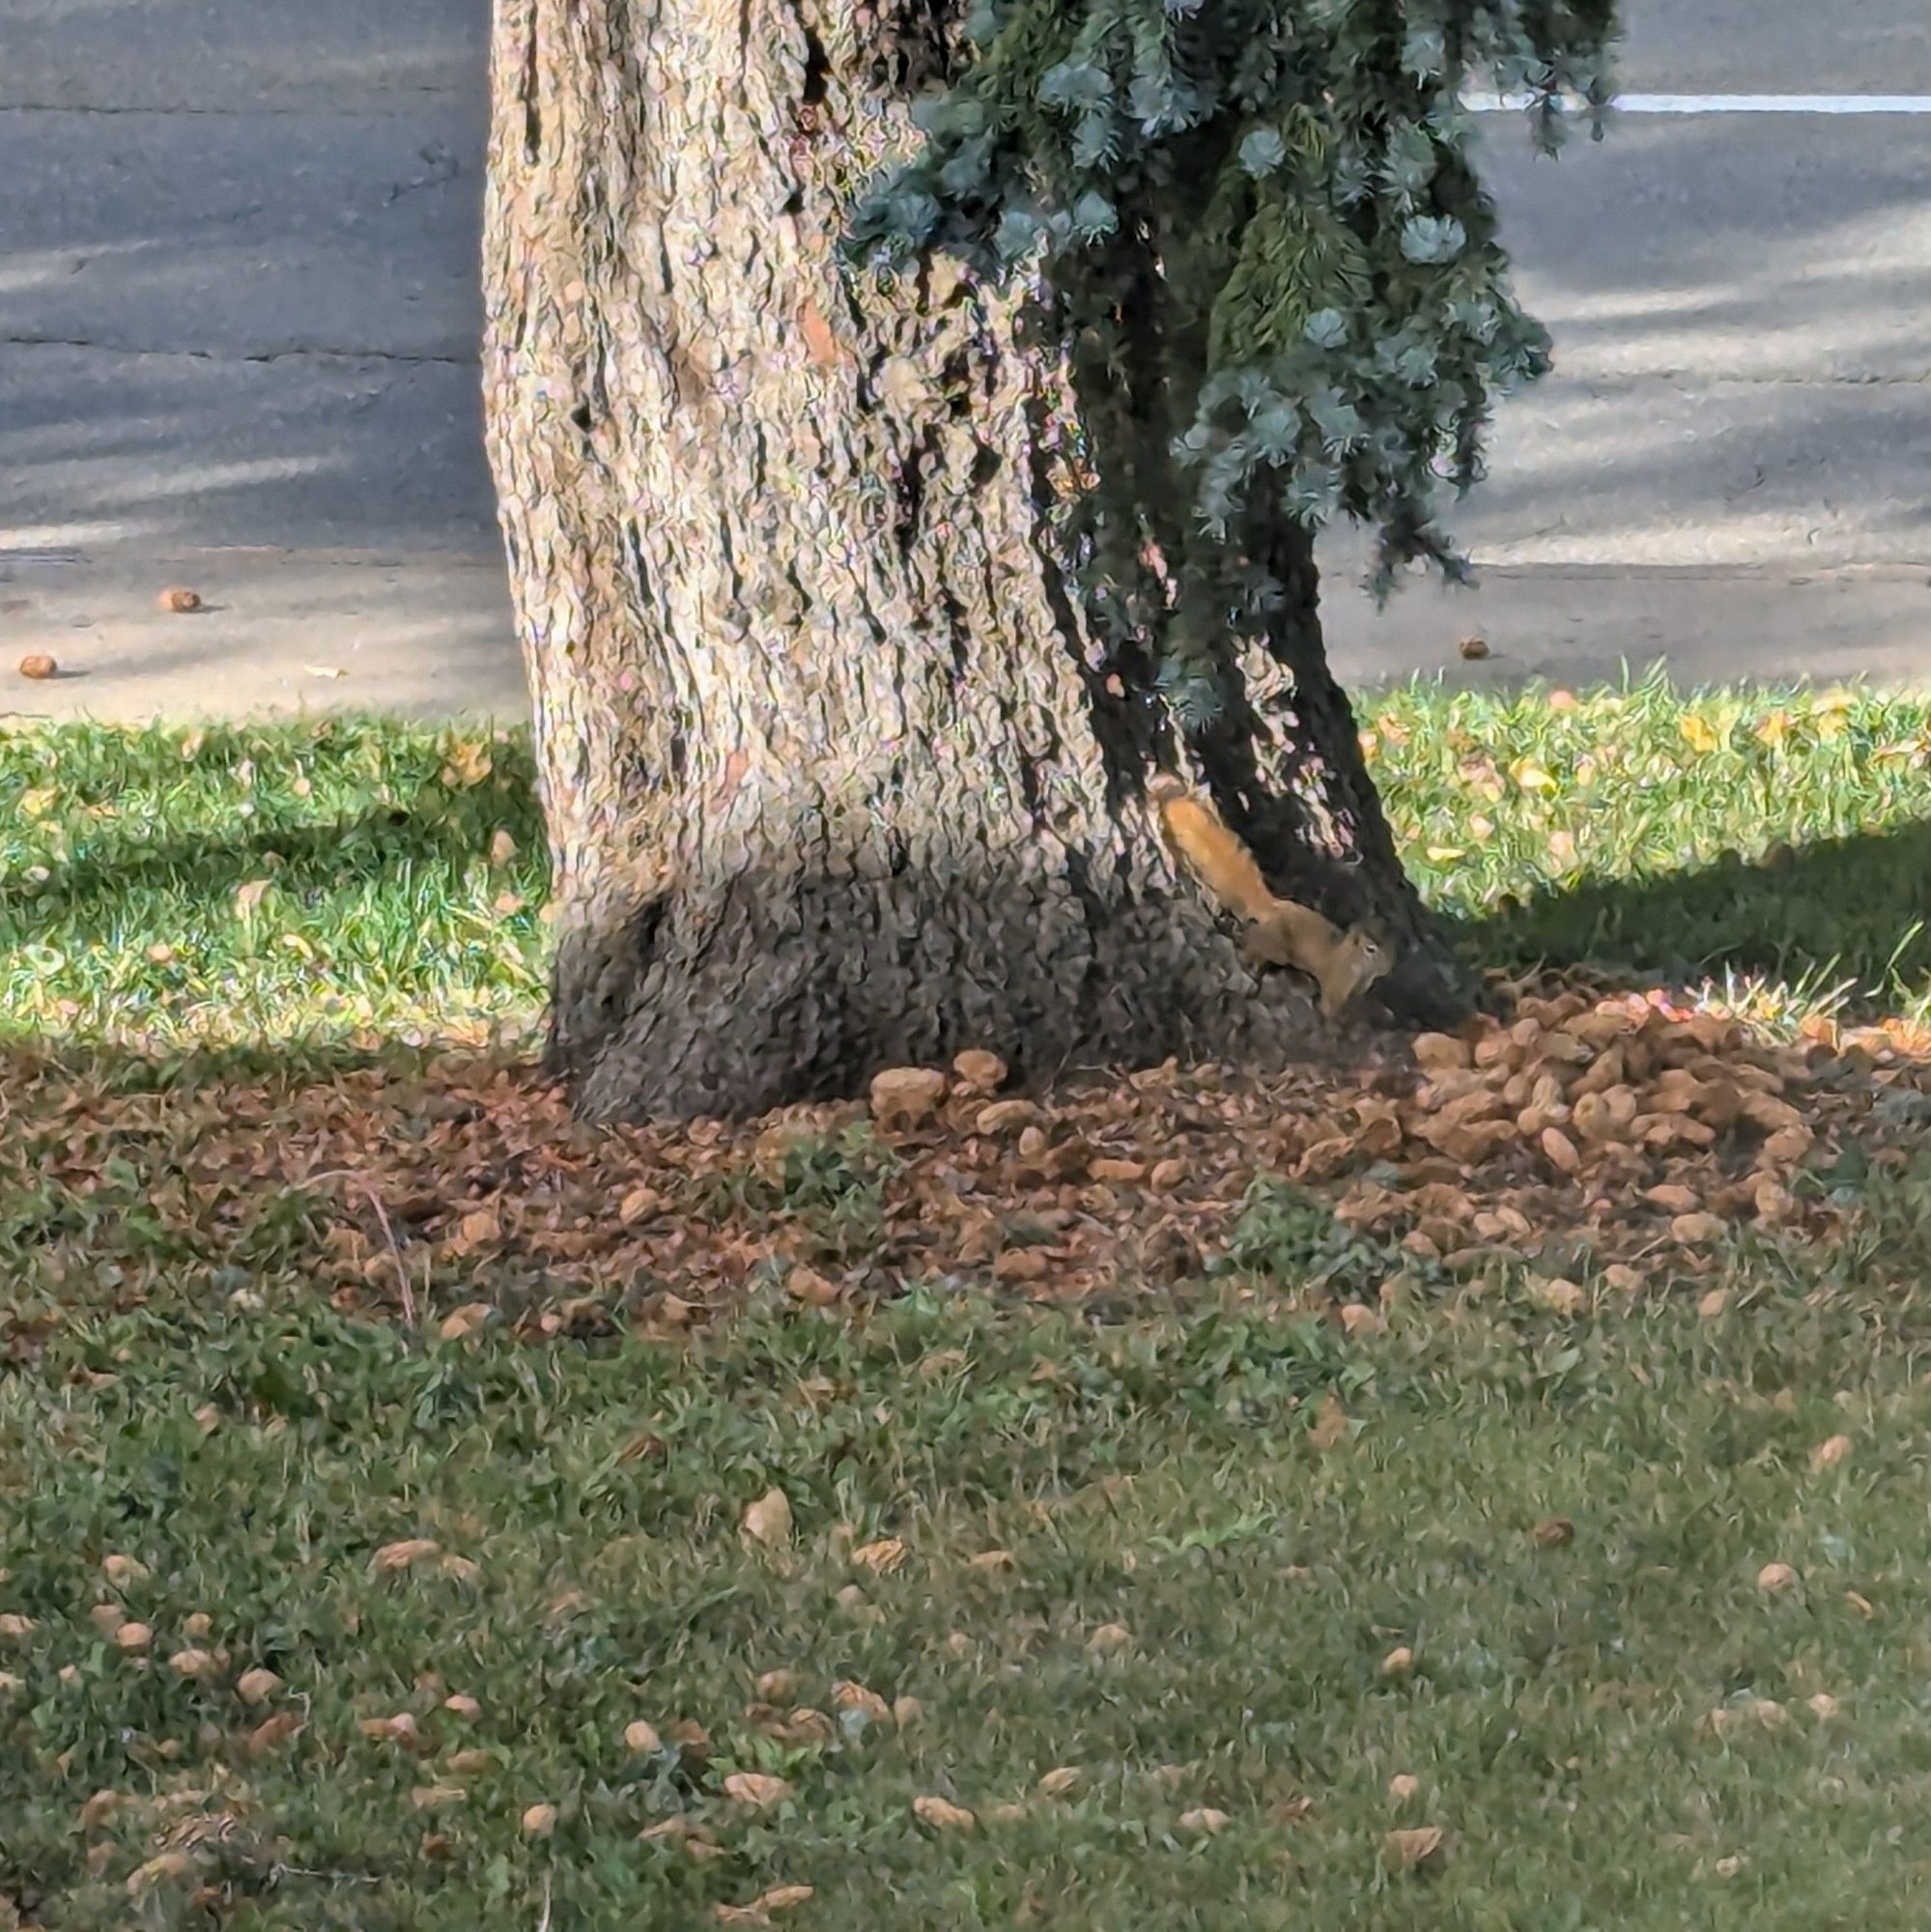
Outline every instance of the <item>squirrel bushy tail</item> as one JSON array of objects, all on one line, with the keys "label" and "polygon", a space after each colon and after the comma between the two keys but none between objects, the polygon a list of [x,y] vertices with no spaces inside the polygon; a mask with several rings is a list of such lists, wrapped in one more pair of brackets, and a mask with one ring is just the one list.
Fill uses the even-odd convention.
[{"label": "squirrel bushy tail", "polygon": [[1322,1011],[1336,1019],[1353,999],[1384,976],[1394,964],[1392,951],[1377,928],[1365,923],[1342,929],[1312,908],[1274,895],[1250,849],[1225,823],[1209,801],[1193,793],[1173,774],[1160,774],[1150,782],[1147,795],[1157,810],[1167,840],[1219,904],[1247,922],[1242,952],[1250,964],[1291,967],[1317,980]]}]

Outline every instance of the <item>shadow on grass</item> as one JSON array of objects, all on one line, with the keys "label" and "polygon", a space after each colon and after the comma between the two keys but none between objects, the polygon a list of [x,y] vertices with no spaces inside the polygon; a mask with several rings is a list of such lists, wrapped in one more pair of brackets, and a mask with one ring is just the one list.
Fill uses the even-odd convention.
[{"label": "shadow on grass", "polygon": [[1812,993],[1842,985],[1852,1002],[1920,1000],[1931,994],[1931,823],[1791,848],[1778,846],[1753,861],[1730,852],[1692,869],[1624,878],[1590,876],[1550,886],[1526,902],[1461,922],[1460,940],[1471,958],[1502,967],[1585,966],[1644,979],[1731,976],[1771,980]]},{"label": "shadow on grass", "polygon": [[[202,929],[224,957],[241,958],[236,895],[255,880],[272,880],[282,909],[276,918],[323,933],[350,898],[361,902],[354,917],[372,936],[361,948],[388,973],[453,933],[481,943],[499,919],[502,887],[515,886],[521,924],[530,931],[544,891],[544,833],[524,746],[497,745],[497,782],[469,788],[444,783],[433,747],[387,770],[390,801],[350,796],[331,816],[321,800],[261,794],[259,817],[232,816],[202,832],[144,837],[135,818],[108,818],[81,828],[49,876],[31,893],[0,892],[0,947],[43,945],[113,962],[158,991],[166,982],[140,962],[149,944]],[[1622,877],[1589,874],[1546,884],[1525,901],[1456,919],[1461,946],[1478,964],[1518,971],[1539,965],[1589,968],[1607,980],[1643,983],[1725,977],[1782,984],[1797,1003],[1837,988],[1853,1007],[1876,1000],[1896,1008],[1931,1001],[1931,822],[1744,858],[1731,852],[1690,868]],[[494,838],[506,831],[515,842],[514,866],[480,875]],[[245,747],[222,741],[203,759],[241,757]],[[112,770],[96,777],[96,796],[114,796]]]}]

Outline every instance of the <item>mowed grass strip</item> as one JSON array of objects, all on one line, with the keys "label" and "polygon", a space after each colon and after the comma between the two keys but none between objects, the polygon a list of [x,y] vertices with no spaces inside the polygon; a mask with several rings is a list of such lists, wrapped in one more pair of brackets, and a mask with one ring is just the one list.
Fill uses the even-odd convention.
[{"label": "mowed grass strip", "polygon": [[[0,1025],[18,1036],[127,1038],[156,1048],[250,1039],[485,1038],[537,1022],[545,974],[545,847],[522,735],[333,719],[203,730],[59,726],[0,733]],[[1620,690],[1498,696],[1415,685],[1361,703],[1362,725],[1405,856],[1431,898],[1463,926],[1469,954],[1484,965],[1586,964],[1714,984],[1771,1020],[1846,1002],[1920,1020],[1931,1004],[1931,702],[1860,693],[1676,694],[1653,681]]]},{"label": "mowed grass strip", "polygon": [[[258,1308],[249,1289],[65,1329],[0,1389],[0,1900],[51,1932],[122,1923],[467,1928],[485,1922],[700,1927],[769,1898],[798,1925],[1213,1927],[1923,1923],[1931,1905],[1931,1843],[1923,1818],[1927,1333],[1922,1291],[1871,1293],[1852,1259],[1793,1278],[1770,1260],[1733,1277],[1721,1315],[1661,1303],[1616,1321],[1554,1321],[1506,1292],[1461,1307],[1397,1306],[1378,1334],[1272,1318],[1097,1323],[915,1291],[861,1324],[814,1313],[758,1316],[690,1344],[511,1345],[495,1325],[441,1342],[339,1317],[315,1298]],[[1919,1185],[1877,1205],[1888,1256],[1927,1257],[1927,1198]]]}]

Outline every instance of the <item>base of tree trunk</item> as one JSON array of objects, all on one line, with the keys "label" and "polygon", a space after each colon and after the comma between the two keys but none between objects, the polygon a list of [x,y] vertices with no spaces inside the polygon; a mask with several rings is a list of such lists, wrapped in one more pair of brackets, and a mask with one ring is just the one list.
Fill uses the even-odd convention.
[{"label": "base of tree trunk", "polygon": [[563,937],[555,972],[552,1064],[573,1083],[581,1111],[596,1119],[750,1117],[798,1102],[863,1094],[875,1072],[905,1065],[943,1066],[963,1048],[988,1048],[1008,1061],[1016,1085],[1039,1085],[1070,1072],[1130,1070],[1173,1058],[1270,1069],[1346,1050],[1349,1035],[1320,1016],[1306,982],[1289,973],[1251,974],[1234,939],[1185,899],[1133,906],[1041,892],[1036,877],[967,881],[800,879],[795,874],[770,895],[725,906],[660,905],[640,923]]}]

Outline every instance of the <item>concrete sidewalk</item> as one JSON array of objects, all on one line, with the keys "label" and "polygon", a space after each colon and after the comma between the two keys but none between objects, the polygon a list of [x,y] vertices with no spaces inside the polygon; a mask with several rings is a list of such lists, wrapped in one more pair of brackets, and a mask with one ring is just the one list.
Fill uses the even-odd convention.
[{"label": "concrete sidewalk", "polygon": [[[0,67],[0,166],[13,185],[0,235],[0,712],[124,718],[348,705],[518,714],[524,701],[480,442],[476,291],[487,16],[476,0],[14,0]],[[1525,300],[1554,330],[1559,375],[1500,411],[1488,483],[1459,524],[1484,570],[1478,591],[1409,590],[1378,614],[1352,587],[1349,545],[1331,545],[1327,615],[1339,664],[1357,679],[1438,669],[1456,681],[1537,673],[1578,684],[1663,655],[1687,681],[1767,675],[1931,683],[1931,119],[1623,120],[1605,144],[1537,161],[1513,121],[1485,135]],[[1856,30],[1795,0],[1636,0],[1624,83],[1633,90],[1931,91],[1931,19],[1919,0],[1864,0]],[[210,608],[189,619],[158,612],[156,592],[191,583]],[[36,685],[12,674],[24,652],[53,654],[68,675]],[[1479,630],[1494,649],[1486,666],[1463,666],[1455,639]]]}]

